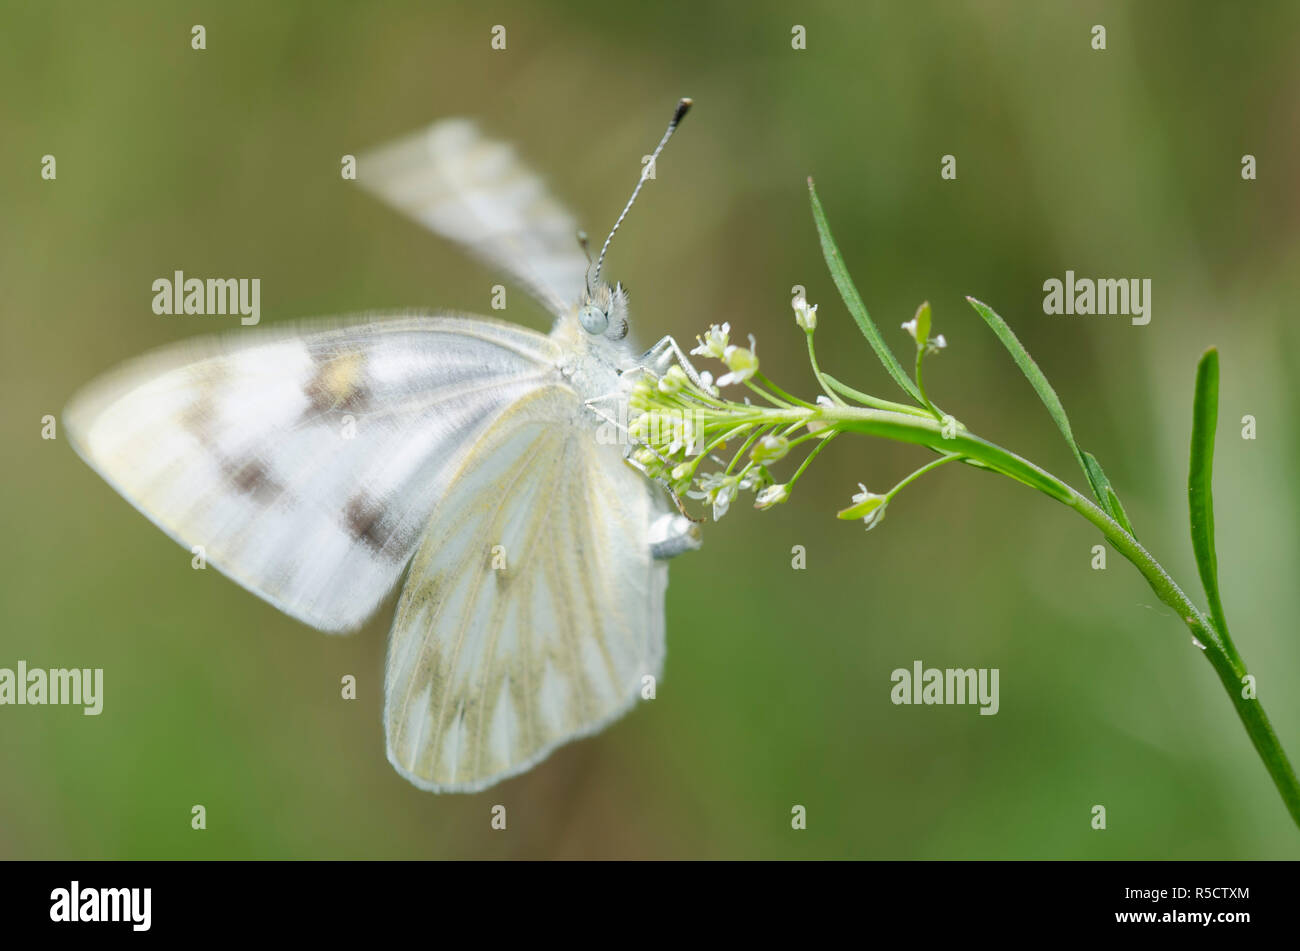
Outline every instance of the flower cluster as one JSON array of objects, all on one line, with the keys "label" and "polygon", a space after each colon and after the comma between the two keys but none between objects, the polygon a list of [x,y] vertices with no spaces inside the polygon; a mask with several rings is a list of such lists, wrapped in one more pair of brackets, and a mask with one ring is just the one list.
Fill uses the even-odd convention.
[{"label": "flower cluster", "polygon": [[[759,425],[754,406],[722,399],[719,388],[747,383],[759,369],[752,340],[749,349],[729,344],[729,328],[726,324],[711,327],[695,351],[720,359],[728,369],[715,383],[709,371],[698,372],[688,365],[673,365],[660,377],[644,369],[632,385],[629,397],[629,436],[636,445],[630,459],[648,475],[665,483],[675,495],[704,501],[711,509],[714,520],[722,518],[741,492],[767,490],[773,481],[765,466],[782,458],[788,450],[789,439]],[[728,451],[728,442],[739,440],[742,448],[729,463],[717,454]],[[775,503],[772,493],[763,496],[767,506]]]},{"label": "flower cluster", "polygon": [[[712,324],[689,354],[722,363],[723,370],[716,379],[710,371],[699,371],[683,356],[660,375],[643,366],[633,373],[628,399],[628,435],[634,444],[629,458],[641,471],[665,484],[679,501],[683,497],[705,502],[716,521],[726,514],[741,493],[754,492],[754,508],[764,510],[787,501],[796,482],[824,445],[864,413],[882,411],[932,419],[932,408],[904,406],[858,394],[852,405],[817,368],[812,339],[817,326],[817,307],[800,297],[793,301],[796,325],[807,334],[811,366],[825,392],[812,403],[791,396],[762,376],[754,337],[750,335],[747,348],[733,343],[730,323]],[[868,530],[882,522],[889,499],[917,474],[913,475],[885,495],[871,493],[862,485],[840,518],[862,518]],[[778,483],[768,468],[809,442],[812,447],[788,481]],[[916,319],[905,325],[922,350],[931,352],[947,345],[942,335],[920,342]],[[723,389],[743,387],[763,403],[756,404],[746,395],[741,402],[723,396]],[[928,332],[928,306],[924,318]]]}]

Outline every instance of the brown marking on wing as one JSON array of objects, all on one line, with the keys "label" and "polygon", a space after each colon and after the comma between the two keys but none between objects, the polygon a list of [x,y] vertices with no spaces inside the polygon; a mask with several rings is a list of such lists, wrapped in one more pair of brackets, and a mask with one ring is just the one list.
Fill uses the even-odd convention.
[{"label": "brown marking on wing", "polygon": [[211,447],[215,441],[213,434],[214,423],[213,404],[211,400],[200,393],[182,412],[180,418],[181,425],[194,436],[199,443],[206,447]]},{"label": "brown marking on wing", "polygon": [[317,414],[336,410],[354,412],[364,407],[368,399],[363,355],[356,351],[332,355],[318,360],[315,372],[304,387],[311,411]]},{"label": "brown marking on wing", "polygon": [[344,525],[355,540],[362,542],[376,552],[383,552],[386,544],[392,535],[381,523],[383,512],[380,506],[363,494],[355,497],[348,502],[344,514]]},{"label": "brown marking on wing", "polygon": [[228,462],[223,465],[223,471],[233,487],[242,493],[264,501],[278,496],[282,490],[281,486],[273,480],[267,467],[258,458],[250,458],[240,462]]}]

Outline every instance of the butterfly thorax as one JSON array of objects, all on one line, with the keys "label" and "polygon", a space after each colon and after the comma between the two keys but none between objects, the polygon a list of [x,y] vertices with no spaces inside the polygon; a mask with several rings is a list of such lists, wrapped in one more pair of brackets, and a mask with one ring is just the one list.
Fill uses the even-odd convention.
[{"label": "butterfly thorax", "polygon": [[628,325],[628,296],[621,284],[612,286],[602,281],[596,281],[593,288],[557,319],[549,337],[558,344],[561,354],[559,368],[584,401],[606,399],[620,390],[620,374],[636,365],[635,354],[627,339]]},{"label": "butterfly thorax", "polygon": [[626,339],[615,340],[603,335],[592,335],[583,329],[575,309],[558,318],[550,335],[559,348],[558,370],[584,401],[606,398],[620,390],[620,374],[636,364],[634,352]]}]

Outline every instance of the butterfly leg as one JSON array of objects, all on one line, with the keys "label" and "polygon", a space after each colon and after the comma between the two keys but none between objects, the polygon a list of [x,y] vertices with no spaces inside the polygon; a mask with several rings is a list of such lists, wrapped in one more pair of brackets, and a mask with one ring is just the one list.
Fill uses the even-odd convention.
[{"label": "butterfly leg", "polygon": [[642,355],[640,365],[634,369],[648,370],[658,376],[663,376],[675,361],[683,370],[695,385],[707,389],[687,355],[671,335],[666,335]]}]

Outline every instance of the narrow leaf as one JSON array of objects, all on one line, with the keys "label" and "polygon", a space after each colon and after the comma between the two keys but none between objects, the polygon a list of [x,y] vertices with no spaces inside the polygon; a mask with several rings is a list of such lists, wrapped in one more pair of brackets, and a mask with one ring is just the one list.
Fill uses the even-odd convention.
[{"label": "narrow leaf", "polygon": [[1003,319],[987,305],[968,295],[968,300],[1002,342],[1038,394],[1062,433],[1099,500],[1105,506],[1104,494],[1098,493],[1087,464],[1075,440],[1063,406],[1058,396],[1039,367]]},{"label": "narrow leaf", "polygon": [[922,303],[918,308],[914,317],[916,324],[916,341],[918,348],[924,349],[929,339],[932,315],[928,301]]},{"label": "narrow leaf", "polygon": [[837,512],[837,518],[845,520],[854,520],[865,517],[878,508],[887,500],[883,495],[870,495],[865,499],[848,508]]},{"label": "narrow leaf", "polygon": [[1096,458],[1090,452],[1084,451],[1082,453],[1089,482],[1103,509],[1129,534],[1137,537],[1118,497]]},{"label": "narrow leaf", "polygon": [[825,260],[834,282],[847,308],[885,368],[902,389],[920,403],[921,397],[918,389],[883,339],[879,330],[870,317],[860,296],[849,275],[841,254],[831,234],[825,214],[814,187],[813,181],[810,177],[808,181],[812,210]]},{"label": "narrow leaf", "polygon": [[1212,618],[1220,634],[1227,636],[1226,619],[1221,600],[1217,575],[1212,488],[1213,457],[1217,424],[1219,373],[1217,349],[1210,348],[1203,356],[1198,366],[1195,390],[1189,473],[1189,501],[1192,542],[1200,576],[1208,600]]},{"label": "narrow leaf", "polygon": [[1099,463],[1091,453],[1083,451],[1082,456],[1084,463],[1086,476],[1094,494],[1101,503],[1103,508],[1107,508],[1105,496],[1105,489],[1108,483]]}]

